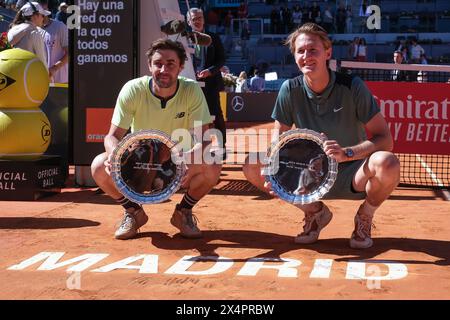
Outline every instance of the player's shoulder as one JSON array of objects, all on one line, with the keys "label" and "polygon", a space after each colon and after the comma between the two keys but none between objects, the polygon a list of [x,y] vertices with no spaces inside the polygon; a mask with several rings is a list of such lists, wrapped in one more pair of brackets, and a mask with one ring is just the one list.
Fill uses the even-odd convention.
[{"label": "player's shoulder", "polygon": [[303,87],[303,75],[300,75],[298,76],[284,81],[281,87],[281,89],[288,90],[292,90],[294,89]]},{"label": "player's shoulder", "polygon": [[66,30],[67,28],[66,24],[65,24],[62,22],[58,20],[54,19],[52,19],[51,22],[51,26],[53,26],[55,28],[59,29]]},{"label": "player's shoulder", "polygon": [[144,76],[140,77],[131,79],[126,82],[126,85],[131,86],[139,86],[145,84],[143,83],[147,83],[148,84],[151,77],[147,76]]},{"label": "player's shoulder", "polygon": [[148,88],[151,77],[147,76],[142,76],[144,77],[140,77],[129,80],[124,84],[123,89],[124,90],[131,92],[129,91],[146,90],[144,89]]},{"label": "player's shoulder", "polygon": [[367,87],[366,86],[365,82],[358,76],[350,74],[339,72],[335,72],[336,78],[335,82],[335,86],[339,87],[342,90],[348,90],[354,92],[360,92],[358,91],[363,90]]},{"label": "player's shoulder", "polygon": [[332,71],[330,72],[334,72],[335,76],[335,83],[336,85],[345,87],[349,89],[350,90],[354,84],[356,80],[357,83],[360,79],[359,77],[349,74],[341,72],[336,72]]},{"label": "player's shoulder", "polygon": [[180,89],[185,90],[195,90],[200,88],[199,83],[195,80],[182,76],[178,76],[178,80],[180,84]]}]

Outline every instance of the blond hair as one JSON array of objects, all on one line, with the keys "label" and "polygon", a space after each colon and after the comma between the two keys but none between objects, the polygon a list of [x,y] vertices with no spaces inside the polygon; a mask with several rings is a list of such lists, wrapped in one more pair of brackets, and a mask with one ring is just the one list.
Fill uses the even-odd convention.
[{"label": "blond hair", "polygon": [[302,34],[308,34],[317,35],[323,43],[325,49],[331,48],[332,44],[325,29],[318,25],[314,23],[305,23],[289,35],[285,42],[285,43],[289,48],[292,54],[295,54],[295,42],[298,36]]}]

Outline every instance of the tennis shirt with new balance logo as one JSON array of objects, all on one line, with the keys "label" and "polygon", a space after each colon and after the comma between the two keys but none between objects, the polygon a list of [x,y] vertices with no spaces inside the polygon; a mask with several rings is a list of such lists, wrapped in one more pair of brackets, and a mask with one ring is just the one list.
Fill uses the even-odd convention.
[{"label": "tennis shirt with new balance logo", "polygon": [[[196,81],[179,76],[177,91],[169,100],[163,101],[152,93],[150,88],[152,77],[148,76],[144,76],[129,81],[124,85],[119,94],[114,111],[111,123],[121,128],[126,129],[131,128],[131,132],[136,132],[140,130],[153,129],[162,131],[171,136],[178,129],[193,129],[195,125],[199,126],[211,123],[211,118],[205,97],[200,87]],[[187,141],[183,141],[180,145],[187,150],[191,148],[192,144]]]}]

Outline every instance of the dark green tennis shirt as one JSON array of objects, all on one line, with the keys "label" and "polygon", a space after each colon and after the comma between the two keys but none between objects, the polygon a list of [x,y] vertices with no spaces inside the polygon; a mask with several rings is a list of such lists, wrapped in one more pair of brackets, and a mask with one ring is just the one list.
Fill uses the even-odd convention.
[{"label": "dark green tennis shirt", "polygon": [[358,77],[352,77],[348,75],[334,72],[330,70],[330,82],[323,92],[319,95],[313,92],[307,85],[302,75],[286,81],[282,85],[278,95],[272,115],[272,118],[288,126],[295,124],[295,128],[304,128],[313,130],[319,133],[324,132],[330,140],[336,140],[343,147],[358,144],[367,138],[364,126],[370,119],[380,111],[379,107],[372,95],[362,80]]}]

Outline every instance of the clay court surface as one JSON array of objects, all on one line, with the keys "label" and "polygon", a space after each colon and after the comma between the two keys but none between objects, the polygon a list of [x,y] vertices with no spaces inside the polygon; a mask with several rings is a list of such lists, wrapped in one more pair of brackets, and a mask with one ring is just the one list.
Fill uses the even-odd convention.
[{"label": "clay court surface", "polygon": [[450,299],[450,203],[444,200],[441,193],[428,189],[398,188],[376,213],[373,232],[374,246],[366,250],[349,249],[348,241],[353,229],[353,218],[360,202],[343,200],[326,201],[334,214],[332,222],[324,229],[318,242],[312,245],[296,245],[292,238],[301,231],[303,215],[294,207],[280,200],[267,197],[247,183],[239,165],[224,165],[219,185],[196,206],[194,212],[204,233],[204,239],[192,240],[182,239],[169,221],[175,205],[182,197],[182,193],[175,194],[170,201],[160,204],[144,206],[150,218],[136,239],[126,241],[114,240],[113,235],[122,214],[122,209],[106,196],[95,192],[97,188],[75,188],[72,179],[61,193],[32,202],[0,202],[0,299],[153,299],[157,300],[212,299],[261,299],[265,300],[334,299]]}]

